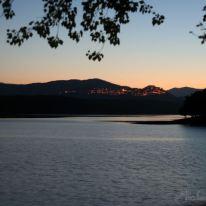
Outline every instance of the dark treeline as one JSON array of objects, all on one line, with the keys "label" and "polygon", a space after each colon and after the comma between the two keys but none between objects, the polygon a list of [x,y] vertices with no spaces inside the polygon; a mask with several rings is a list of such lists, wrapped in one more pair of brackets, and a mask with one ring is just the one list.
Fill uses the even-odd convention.
[{"label": "dark treeline", "polygon": [[190,116],[190,118],[187,118],[180,123],[187,124],[197,126],[206,126],[206,89],[204,89],[204,90],[196,92],[191,95],[186,97],[182,107],[181,106],[180,112],[181,114],[186,116]]},{"label": "dark treeline", "polygon": [[206,119],[206,89],[204,89],[204,90],[196,92],[189,96],[187,96],[184,102],[183,106],[180,111],[183,115],[189,115],[193,117],[198,117]]},{"label": "dark treeline", "polygon": [[179,109],[182,102],[180,99],[172,100],[174,99],[169,99],[149,97],[143,97],[132,99],[116,98],[95,98],[91,99],[87,98],[80,98],[61,96],[0,96],[0,115],[3,116],[28,115],[62,115],[89,114],[93,115],[98,114],[177,114]]}]

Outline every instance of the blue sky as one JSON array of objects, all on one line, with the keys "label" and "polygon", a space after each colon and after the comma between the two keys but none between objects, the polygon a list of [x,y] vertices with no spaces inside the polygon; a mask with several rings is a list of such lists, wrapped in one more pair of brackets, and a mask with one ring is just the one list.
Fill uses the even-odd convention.
[{"label": "blue sky", "polygon": [[64,32],[60,32],[60,36],[64,38],[65,42],[63,46],[55,50],[51,49],[44,40],[35,37],[27,42],[21,47],[12,47],[5,43],[6,41],[5,28],[17,28],[32,19],[41,16],[42,6],[41,0],[22,0],[16,2],[14,6],[17,16],[10,22],[0,19],[1,36],[0,41],[1,46],[0,53],[0,82],[26,83],[35,82],[41,82],[59,79],[67,79],[76,78],[80,79],[93,78],[100,78],[117,83],[137,87],[141,87],[152,84],[166,88],[185,86],[206,87],[206,71],[205,62],[206,46],[201,44],[197,38],[189,33],[190,30],[197,31],[195,25],[201,20],[202,14],[202,9],[205,1],[195,0],[154,0],[146,1],[155,6],[155,9],[166,16],[166,22],[158,28],[151,25],[151,16],[136,14],[131,16],[131,22],[127,25],[123,26],[120,34],[121,40],[121,45],[116,47],[106,44],[103,51],[105,57],[100,63],[89,61],[85,56],[86,50],[94,48],[100,49],[101,45],[93,45],[86,36],[78,45],[65,37]]}]

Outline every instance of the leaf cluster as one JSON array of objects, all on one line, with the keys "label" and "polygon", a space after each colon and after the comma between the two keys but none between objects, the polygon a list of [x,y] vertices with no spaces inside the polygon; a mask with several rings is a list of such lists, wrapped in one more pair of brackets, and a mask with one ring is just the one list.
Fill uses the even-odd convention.
[{"label": "leaf cluster", "polygon": [[[59,30],[62,28],[66,29],[69,38],[78,43],[86,32],[88,33],[92,42],[103,44],[107,41],[112,45],[116,46],[120,44],[119,34],[121,30],[121,25],[126,24],[130,22],[130,14],[137,12],[143,14],[152,14],[152,22],[153,26],[162,24],[164,21],[164,16],[156,13],[151,5],[146,4],[144,0],[81,0],[81,8],[74,6],[75,0],[42,0],[44,11],[43,16],[37,20],[33,20],[26,25],[16,30],[7,30],[7,42],[12,45],[16,45],[21,46],[25,41],[32,37],[35,32],[40,38],[46,39],[51,48],[56,48],[65,42],[59,37],[60,33]],[[3,14],[6,19],[11,19],[15,14],[12,8],[13,0],[0,0],[0,5],[3,10]],[[97,60],[99,61],[104,57],[100,50],[92,52],[88,51],[86,55],[92,60]],[[77,16],[81,19],[79,25],[77,22]],[[55,28],[57,33],[53,36],[53,32]]]},{"label": "leaf cluster", "polygon": [[201,41],[201,45],[202,44],[206,43],[206,6],[204,6],[203,9],[204,14],[203,15],[202,20],[199,24],[195,25],[200,29],[201,33],[201,34],[198,35],[198,37]]}]

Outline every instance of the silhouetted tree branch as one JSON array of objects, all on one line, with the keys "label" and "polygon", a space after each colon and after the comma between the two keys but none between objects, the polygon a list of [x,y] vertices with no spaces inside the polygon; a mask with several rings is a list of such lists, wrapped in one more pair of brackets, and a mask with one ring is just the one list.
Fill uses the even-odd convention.
[{"label": "silhouetted tree branch", "polygon": [[201,39],[201,43],[204,44],[206,41],[206,6],[204,6],[203,10],[204,14],[202,20],[197,26],[199,29],[200,27],[201,34],[198,35],[199,39]]},{"label": "silhouetted tree branch", "polygon": [[[34,20],[23,26],[17,30],[7,30],[7,42],[11,45],[16,45],[21,46],[25,41],[32,37],[35,32],[40,37],[46,39],[51,48],[57,48],[58,46],[63,44],[63,40],[59,36],[59,30],[61,26],[67,30],[68,37],[78,43],[86,32],[89,34],[91,41],[103,44],[107,41],[112,45],[116,46],[120,44],[119,34],[121,29],[121,25],[129,23],[130,19],[130,14],[137,12],[143,14],[152,14],[152,25],[160,25],[164,20],[164,16],[159,14],[154,11],[152,6],[148,4],[143,0],[81,0],[81,8],[75,6],[74,4],[75,0],[42,0],[44,11],[43,17],[37,20]],[[12,8],[13,0],[0,0],[0,6],[2,7],[4,19],[11,19],[16,15]],[[103,57],[102,51],[88,51],[86,55],[92,60],[96,60],[100,61]],[[56,35],[52,35],[52,31],[56,28],[57,30]],[[81,19],[79,24],[77,21],[77,17]]]}]

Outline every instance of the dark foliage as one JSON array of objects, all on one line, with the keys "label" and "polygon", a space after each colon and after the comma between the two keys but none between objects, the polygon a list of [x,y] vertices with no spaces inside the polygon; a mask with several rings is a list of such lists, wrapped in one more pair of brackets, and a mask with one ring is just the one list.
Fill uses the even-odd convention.
[{"label": "dark foliage", "polygon": [[[36,33],[41,38],[46,39],[51,48],[56,48],[64,43],[62,38],[59,37],[59,31],[61,27],[67,30],[68,37],[78,43],[86,32],[89,34],[91,41],[103,44],[107,41],[112,45],[116,46],[120,44],[119,34],[121,29],[121,24],[126,24],[130,22],[130,13],[152,14],[152,25],[159,25],[163,23],[166,18],[155,11],[154,12],[153,6],[148,4],[143,0],[80,0],[80,6],[75,6],[76,0],[42,0],[43,8],[44,13],[42,17],[31,21],[26,25],[19,28],[20,29],[7,30],[7,42],[11,45],[16,45],[21,46],[24,42],[30,38]],[[0,6],[2,10],[1,18],[3,15],[7,21],[15,16],[15,12],[12,7],[14,0],[0,0]],[[203,8],[203,17],[201,21],[197,26],[200,30],[200,34],[196,34],[191,31],[191,33],[195,35],[200,39],[203,45],[206,41],[206,5]],[[102,53],[102,49],[95,51],[88,50],[86,54],[90,60],[96,61],[96,60],[100,61],[104,56]],[[56,34],[52,35],[52,30],[56,30]],[[80,18],[80,22],[76,20]]]},{"label": "dark foliage", "polygon": [[190,96],[186,97],[183,107],[182,107],[180,112],[184,115],[190,115],[194,117],[202,117],[206,118],[206,89],[201,91],[196,92]]},{"label": "dark foliage", "polygon": [[201,32],[198,36],[198,37],[201,41],[202,44],[206,43],[206,4],[203,8],[203,12],[204,12],[202,19],[202,21],[198,24],[197,25],[198,29],[199,27]]},{"label": "dark foliage", "polygon": [[[144,0],[81,0],[81,6],[75,6],[76,0],[42,0],[44,11],[43,17],[37,20],[33,20],[25,26],[23,26],[17,30],[7,30],[7,42],[12,45],[16,45],[21,46],[24,41],[32,37],[35,32],[40,37],[46,39],[51,48],[57,48],[58,46],[63,44],[63,40],[59,36],[59,29],[63,28],[67,30],[68,37],[74,41],[79,42],[86,31],[90,35],[91,41],[103,44],[107,41],[112,45],[116,46],[120,44],[119,34],[121,29],[121,25],[129,23],[130,19],[130,14],[133,13],[138,12],[142,14],[152,14],[152,25],[160,25],[164,20],[164,16],[156,13],[151,5],[146,4]],[[14,17],[15,13],[12,7],[13,0],[0,0],[0,5],[3,10],[3,15],[7,20]],[[89,51],[86,54],[90,60],[96,60],[100,61],[103,57],[102,51]],[[52,35],[52,31],[56,28],[56,35]],[[77,21],[77,17],[82,20]]]}]

